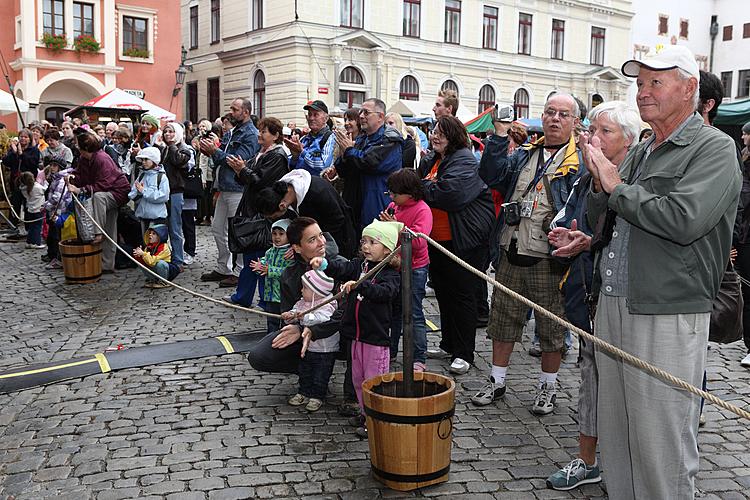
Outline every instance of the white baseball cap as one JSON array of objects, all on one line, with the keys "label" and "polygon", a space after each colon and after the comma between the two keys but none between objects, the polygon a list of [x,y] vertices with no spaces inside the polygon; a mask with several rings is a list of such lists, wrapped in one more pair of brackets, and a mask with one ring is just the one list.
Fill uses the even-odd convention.
[{"label": "white baseball cap", "polygon": [[698,64],[693,54],[688,48],[678,45],[670,45],[655,52],[651,52],[645,56],[643,60],[629,60],[624,63],[621,70],[624,75],[630,77],[637,77],[641,67],[645,67],[649,69],[657,71],[668,70],[678,68],[684,70],[700,81],[700,76]]}]

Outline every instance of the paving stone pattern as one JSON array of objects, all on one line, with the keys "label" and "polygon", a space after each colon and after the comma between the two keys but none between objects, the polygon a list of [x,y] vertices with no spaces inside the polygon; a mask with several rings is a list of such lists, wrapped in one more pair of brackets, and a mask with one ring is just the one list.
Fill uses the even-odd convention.
[{"label": "paving stone pattern", "polygon": [[[517,346],[508,378],[506,399],[483,409],[472,406],[469,397],[485,382],[492,351],[482,330],[477,331],[477,366],[458,379],[450,481],[407,494],[389,490],[371,477],[367,442],[359,439],[334,408],[341,396],[343,368],[339,362],[330,388],[335,398],[313,415],[287,405],[285,399],[296,391],[297,376],[257,373],[242,355],[206,358],[93,376],[0,396],[0,499],[116,499],[221,500],[253,498],[303,498],[360,499],[415,497],[503,499],[607,498],[601,485],[590,485],[566,493],[545,489],[545,477],[569,461],[577,448],[576,407],[578,384],[575,350],[566,357],[559,377],[558,406],[553,416],[537,417],[529,413],[540,362],[526,354],[524,346]],[[0,365],[4,369],[92,354],[118,344],[132,347],[263,329],[264,318],[204,302],[173,289],[151,290],[141,288],[143,276],[136,270],[119,271],[92,285],[66,285],[61,271],[44,270],[37,251],[23,249],[24,245],[0,243],[1,303],[5,327],[0,334]],[[700,431],[701,467],[697,483],[702,498],[746,499],[750,488],[750,423],[707,405],[708,424]],[[708,386],[715,394],[746,408],[750,399],[750,372],[738,366],[743,352],[741,342],[730,346],[712,346],[709,355]],[[201,273],[211,269],[216,255],[209,228],[199,227],[197,260],[177,279],[183,285],[219,298],[228,290],[198,280]],[[447,360],[428,360],[430,371],[447,374]],[[428,314],[438,313],[433,296],[425,303]],[[430,334],[429,346],[436,346],[439,334]]]}]

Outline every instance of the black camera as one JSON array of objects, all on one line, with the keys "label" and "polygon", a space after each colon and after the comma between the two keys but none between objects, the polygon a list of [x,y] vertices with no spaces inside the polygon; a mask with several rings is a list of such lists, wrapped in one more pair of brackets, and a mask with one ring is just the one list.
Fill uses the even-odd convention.
[{"label": "black camera", "polygon": [[516,226],[520,224],[521,220],[521,208],[519,202],[510,202],[504,203],[502,205],[504,212],[504,221],[506,225],[512,226]]}]

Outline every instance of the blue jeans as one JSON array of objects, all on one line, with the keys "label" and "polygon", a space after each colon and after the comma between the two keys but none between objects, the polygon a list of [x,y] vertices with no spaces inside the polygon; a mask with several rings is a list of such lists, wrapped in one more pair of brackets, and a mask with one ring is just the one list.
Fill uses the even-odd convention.
[{"label": "blue jeans", "polygon": [[[414,355],[414,362],[426,363],[426,352],[427,346],[425,318],[422,304],[426,293],[425,289],[428,275],[428,266],[412,269],[412,307],[413,329]],[[391,334],[391,357],[395,357],[398,353],[398,348],[402,332],[402,318],[400,314],[395,314],[392,319]],[[401,311],[400,307],[393,309]]]},{"label": "blue jeans", "polygon": [[264,256],[265,251],[251,251],[243,254],[243,261],[244,265],[239,276],[239,280],[236,291],[231,297],[232,302],[247,307],[251,306],[257,285],[260,299],[258,304],[262,307],[263,303],[262,297],[264,292],[264,278],[250,268],[249,263]]},{"label": "blue jeans", "polygon": [[171,252],[172,258],[172,262],[178,266],[182,266],[184,262],[184,239],[182,227],[182,213],[184,201],[183,193],[174,193],[170,195],[170,204],[168,218],[168,224]]},{"label": "blue jeans", "polygon": [[35,220],[35,222],[25,224],[27,232],[26,243],[31,244],[37,245],[41,245],[42,241],[41,235],[43,223],[42,220],[36,220],[37,219],[41,219],[43,215],[39,212],[35,213],[25,213],[25,220]]},{"label": "blue jeans", "polygon": [[336,352],[324,353],[313,352],[307,351],[304,358],[301,358],[299,365],[299,393],[307,397],[322,400],[326,398],[329,380],[332,373],[336,358]]},{"label": "blue jeans", "polygon": [[[167,262],[162,260],[158,260],[154,266],[149,268],[154,272],[163,278],[168,280],[169,270],[169,266]],[[147,281],[156,281],[156,279],[148,272],[141,268],[142,273],[146,276]]]}]

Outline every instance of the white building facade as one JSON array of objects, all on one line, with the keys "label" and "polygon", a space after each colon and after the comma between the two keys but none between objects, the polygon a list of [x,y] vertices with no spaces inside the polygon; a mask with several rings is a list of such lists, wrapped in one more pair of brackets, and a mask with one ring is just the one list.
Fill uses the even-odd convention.
[{"label": "white building facade", "polygon": [[415,102],[412,109],[430,109],[440,88],[457,89],[465,119],[496,103],[515,104],[517,115],[538,117],[549,94],[555,91],[571,92],[589,106],[602,100],[624,99],[629,83],[618,71],[623,61],[630,57],[630,25],[633,14],[630,0],[324,0],[312,1],[215,0],[182,0],[182,32],[191,71],[185,80],[186,118],[194,120],[201,117],[215,118],[225,113],[232,98],[253,96],[255,113],[300,122],[303,118],[302,108],[308,100],[321,99],[332,109],[344,110],[374,96],[384,100],[389,108],[398,102]]}]

